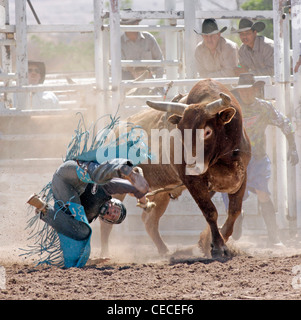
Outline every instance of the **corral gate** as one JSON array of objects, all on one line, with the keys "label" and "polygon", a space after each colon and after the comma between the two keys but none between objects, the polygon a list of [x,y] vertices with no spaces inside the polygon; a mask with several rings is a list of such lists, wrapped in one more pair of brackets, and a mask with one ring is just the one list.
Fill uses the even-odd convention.
[{"label": "corral gate", "polygon": [[[178,91],[188,90],[196,81],[193,54],[197,39],[194,32],[195,22],[205,18],[228,19],[238,19],[242,17],[273,19],[274,23],[275,55],[275,78],[265,77],[256,77],[266,82],[266,98],[275,98],[277,108],[293,119],[296,130],[296,141],[300,156],[301,128],[301,94],[297,89],[301,84],[300,73],[291,77],[289,60],[292,55],[293,66],[298,59],[301,34],[300,20],[301,0],[291,0],[291,15],[283,13],[286,0],[273,0],[273,11],[238,11],[208,12],[200,10],[195,0],[183,0],[184,11],[177,11],[175,0],[165,0],[165,11],[155,12],[119,11],[119,0],[110,0],[108,12],[104,0],[94,0],[94,25],[26,25],[26,0],[15,0],[16,25],[9,24],[8,0],[0,0],[0,28],[2,55],[2,72],[0,76],[3,85],[0,89],[2,97],[0,140],[1,148],[1,165],[12,165],[44,163],[51,163],[54,167],[59,164],[64,153],[64,148],[71,135],[63,126],[57,128],[56,134],[50,134],[52,128],[62,116],[72,123],[75,112],[80,111],[86,115],[89,120],[94,119],[108,112],[114,113],[118,106],[122,116],[138,111],[131,106],[143,106],[146,99],[162,99],[162,97],[126,96],[126,92],[129,88],[144,87],[166,87],[172,82],[173,86],[169,93],[169,97]],[[94,34],[95,52],[95,74],[88,81],[75,84],[63,84],[57,81],[50,82],[37,86],[27,86],[27,34],[32,32],[39,33],[66,32],[88,32]],[[273,160],[277,165],[272,187],[277,204],[279,215],[283,228],[289,227],[294,232],[301,227],[301,199],[299,193],[301,181],[300,164],[294,169],[287,164],[285,138],[277,132],[276,156]],[[165,59],[161,61],[121,61],[120,48],[120,31],[139,30],[166,32],[166,46]],[[78,100],[74,105],[68,101],[60,101],[61,108],[56,110],[30,110],[30,106],[24,104],[26,96],[32,92],[42,90],[83,92],[87,95],[96,95],[96,104],[86,108]],[[166,70],[166,78],[146,81],[121,81],[121,66],[145,66],[164,66]],[[156,25],[120,26],[120,18],[137,18],[149,21],[164,19],[166,25]],[[17,131],[18,121],[28,121],[28,128],[36,128],[35,123],[42,123],[44,130],[23,132]],[[199,234],[199,230],[192,230],[190,225],[183,230],[160,231],[164,234],[183,235]],[[56,153],[39,152],[46,143],[54,143],[57,147]],[[29,153],[20,154],[17,147],[25,142],[34,147],[28,149]],[[14,45],[16,52],[16,71],[13,73],[11,49]],[[218,81],[228,84],[236,84],[239,78],[222,78]],[[292,50],[293,54],[289,51],[289,23],[291,19]],[[168,212],[167,214],[180,216],[180,220],[184,220],[188,213],[176,213]],[[127,232],[132,229],[127,221],[121,228]],[[199,217],[200,213],[192,207],[191,215]],[[184,194],[184,201],[191,202],[188,195]],[[139,230],[133,230],[132,234],[140,234]],[[269,153],[271,154],[274,147],[270,146]],[[15,93],[15,100],[11,97]],[[187,210],[185,204],[183,210]]]}]

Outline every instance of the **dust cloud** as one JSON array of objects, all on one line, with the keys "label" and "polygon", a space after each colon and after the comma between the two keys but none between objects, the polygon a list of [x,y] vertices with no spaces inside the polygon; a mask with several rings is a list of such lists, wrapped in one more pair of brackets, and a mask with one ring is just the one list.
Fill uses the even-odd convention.
[{"label": "dust cloud", "polygon": [[[32,193],[38,193],[52,178],[53,173],[62,162],[66,153],[67,146],[77,127],[80,116],[76,111],[66,113],[54,114],[42,113],[14,116],[5,116],[0,118],[2,131],[11,139],[2,140],[0,167],[0,262],[33,263],[20,257],[20,248],[27,247],[30,243],[29,238],[31,229],[26,229],[29,218],[27,200]],[[190,246],[197,246],[200,232],[206,228],[206,221],[188,192],[184,191],[181,197],[177,200],[171,201],[168,208],[160,221],[159,229],[170,250],[169,255],[163,257],[159,256],[157,249],[147,234],[141,218],[141,209],[137,208],[135,199],[127,196],[124,201],[128,211],[128,217],[122,224],[114,227],[110,237],[109,250],[109,256],[116,261],[143,263],[149,261],[163,261],[167,259],[174,253]],[[281,237],[285,246],[280,248],[271,248],[266,246],[267,238],[265,226],[262,218],[257,211],[257,198],[251,195],[244,203],[245,216],[243,226],[243,235],[239,241],[230,241],[235,250],[241,250],[253,255],[287,256],[300,253],[301,247],[299,237],[290,237],[287,225],[282,224],[281,217],[277,216],[281,231]],[[87,127],[94,121],[92,109],[95,104],[95,96],[81,96],[83,114]],[[91,259],[99,259],[101,254],[100,231],[99,223],[97,220],[91,224],[93,230]],[[221,197],[217,195],[213,198],[219,213],[219,226],[225,221],[226,213]],[[195,249],[194,255],[202,255],[199,249]],[[272,179],[271,186],[275,184]]]}]

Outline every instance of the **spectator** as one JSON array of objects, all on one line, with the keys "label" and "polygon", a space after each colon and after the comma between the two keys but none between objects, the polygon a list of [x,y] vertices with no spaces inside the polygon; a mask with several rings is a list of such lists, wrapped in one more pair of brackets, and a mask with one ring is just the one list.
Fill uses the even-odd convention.
[{"label": "spectator", "polygon": [[240,67],[236,69],[236,75],[243,73],[250,72],[256,76],[263,75],[268,75],[272,76],[274,73],[274,42],[270,39],[263,36],[256,35],[265,29],[265,24],[259,21],[254,23],[250,20],[246,18],[242,18],[239,23],[239,30],[233,29],[233,32],[238,33],[241,40],[242,44],[238,51],[239,55],[239,59]]},{"label": "spectator", "polygon": [[[32,109],[46,109],[50,108],[59,107],[59,102],[57,96],[53,92],[47,91],[38,91],[30,93],[29,98],[29,107]],[[46,71],[45,65],[43,62],[35,61],[28,61],[28,85],[34,85],[43,84],[45,79]]]},{"label": "spectator", "polygon": [[[148,32],[138,32],[125,32],[121,37],[121,56],[122,60],[163,60],[162,52],[154,36]],[[129,67],[123,69],[122,78],[125,80],[135,79],[142,75],[144,71],[149,70],[151,74],[151,76],[155,76],[157,78],[162,78],[164,69],[160,67],[147,68],[145,67]],[[138,25],[141,20],[124,19],[120,21],[122,25]]]},{"label": "spectator", "polygon": [[201,78],[209,77],[230,77],[235,76],[234,70],[238,65],[238,48],[237,44],[221,36],[221,35],[227,28],[226,26],[219,30],[215,19],[205,19],[202,25],[202,31],[194,31],[199,34],[202,35],[203,39],[197,46],[195,52],[195,57],[197,65],[197,70]]},{"label": "spectator", "polygon": [[[264,84],[263,80],[255,82],[253,74],[247,73],[240,75],[238,85],[232,92],[239,101],[242,108],[244,126],[250,139],[252,148],[252,155],[247,172],[247,179],[246,198],[249,191],[256,193],[259,203],[259,208],[267,228],[269,241],[273,245],[281,244],[278,233],[274,206],[270,197],[270,193],[268,187],[268,183],[271,176],[271,163],[266,151],[266,142],[265,131],[268,125],[271,125],[279,127],[288,140],[288,158],[292,165],[296,165],[299,161],[294,138],[294,132],[290,120],[274,108],[272,103],[256,97],[258,89],[262,88]],[[242,216],[240,216],[235,226],[234,237],[238,238],[241,233]],[[224,201],[227,203],[227,195],[223,194]]]}]

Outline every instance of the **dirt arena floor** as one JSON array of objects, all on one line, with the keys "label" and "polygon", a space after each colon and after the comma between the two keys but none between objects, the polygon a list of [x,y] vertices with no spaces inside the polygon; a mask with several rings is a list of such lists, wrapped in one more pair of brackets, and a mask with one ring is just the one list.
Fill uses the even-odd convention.
[{"label": "dirt arena floor", "polygon": [[64,270],[56,267],[35,267],[31,264],[0,261],[6,272],[6,286],[0,292],[0,300],[28,300],[62,300],[78,299],[107,300],[197,300],[203,299],[210,300],[221,299],[230,300],[248,300],[301,299],[301,250],[289,248],[283,249],[259,249],[248,243],[249,250],[243,247],[246,243],[240,242],[241,250],[238,244],[232,244],[236,255],[227,261],[215,261],[201,258],[201,254],[189,256],[179,255],[164,258],[154,255],[154,247],[134,248],[130,254],[130,248],[119,248],[111,259],[106,261],[91,261],[89,265],[81,269],[73,268]]},{"label": "dirt arena floor", "polygon": [[[221,300],[250,300],[301,299],[301,238],[283,239],[286,246],[281,248],[267,248],[265,235],[245,235],[238,241],[230,241],[229,246],[235,255],[227,261],[216,261],[204,259],[202,252],[196,248],[188,255],[179,252],[188,246],[197,243],[198,237],[183,244],[178,240],[174,242],[166,241],[171,254],[164,257],[159,256],[155,247],[147,236],[147,242],[133,240],[127,243],[122,237],[112,241],[110,247],[110,259],[105,261],[96,261],[100,256],[99,244],[92,239],[91,264],[81,269],[72,268],[64,270],[54,267],[41,266],[35,267],[32,260],[22,258],[20,248],[24,248],[28,234],[25,230],[27,218],[25,204],[30,194],[39,190],[51,177],[52,170],[44,171],[37,168],[27,168],[25,175],[23,168],[1,169],[0,184],[0,300],[111,300]],[[96,227],[94,237],[99,238]],[[184,202],[186,207],[189,202]]]}]

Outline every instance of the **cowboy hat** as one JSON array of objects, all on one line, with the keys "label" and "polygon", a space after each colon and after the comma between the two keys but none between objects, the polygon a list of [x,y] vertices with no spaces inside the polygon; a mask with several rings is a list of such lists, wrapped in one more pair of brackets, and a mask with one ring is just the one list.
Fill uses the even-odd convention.
[{"label": "cowboy hat", "polygon": [[143,19],[121,19],[120,21],[120,25],[135,25],[139,24],[142,20]]},{"label": "cowboy hat", "polygon": [[214,19],[205,19],[202,24],[202,30],[200,31],[194,30],[197,34],[204,35],[210,35],[224,32],[227,28],[226,26],[224,27],[220,30],[218,30],[218,26],[216,20]]},{"label": "cowboy hat", "polygon": [[[132,18],[124,19],[124,18],[120,20],[120,25],[138,25],[142,20],[143,19],[136,18]],[[132,9],[130,8],[126,8],[124,9],[123,10],[123,11],[128,12],[132,12]]]},{"label": "cowboy hat", "polygon": [[265,82],[263,81],[255,81],[254,75],[251,73],[242,73],[241,75],[240,73],[238,84],[237,86],[232,86],[233,90],[240,89],[242,89],[254,87],[259,87],[264,86]]},{"label": "cowboy hat", "polygon": [[238,33],[246,31],[251,30],[259,32],[263,31],[265,28],[265,23],[260,21],[255,22],[255,23],[251,21],[252,20],[246,18],[242,18],[239,23],[239,25],[238,29],[233,28],[230,30],[234,33]]}]

